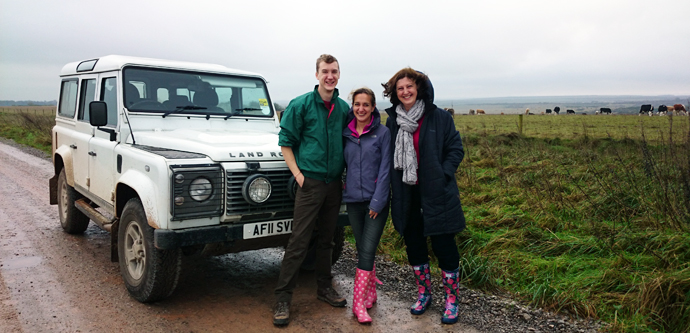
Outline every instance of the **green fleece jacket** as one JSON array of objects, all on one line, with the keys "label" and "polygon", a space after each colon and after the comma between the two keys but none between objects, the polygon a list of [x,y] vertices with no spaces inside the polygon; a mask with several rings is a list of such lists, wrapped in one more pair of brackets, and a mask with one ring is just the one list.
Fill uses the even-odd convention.
[{"label": "green fleece jacket", "polygon": [[313,91],[300,96],[292,100],[283,113],[281,120],[281,129],[279,135],[279,146],[292,147],[298,167],[306,177],[327,182],[340,179],[344,169],[343,144],[342,131],[346,124],[347,113],[350,106],[343,100],[338,97],[339,93],[336,89],[331,100],[334,108],[330,114],[317,90],[318,84]]}]

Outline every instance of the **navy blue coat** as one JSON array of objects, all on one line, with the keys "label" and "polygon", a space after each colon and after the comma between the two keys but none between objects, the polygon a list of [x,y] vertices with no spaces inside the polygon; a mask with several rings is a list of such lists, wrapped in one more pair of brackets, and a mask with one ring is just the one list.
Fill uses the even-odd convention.
[{"label": "navy blue coat", "polygon": [[[462,231],[465,227],[465,219],[459,196],[459,192],[455,176],[455,172],[464,156],[464,151],[461,138],[455,126],[452,116],[446,111],[438,108],[430,98],[426,98],[424,116],[419,135],[419,158],[418,181],[421,197],[422,214],[424,221],[424,236],[455,233]],[[403,234],[409,215],[407,211],[410,207],[411,193],[411,186],[403,183],[402,178],[403,171],[395,169],[391,162],[391,187],[392,191],[391,210],[392,221],[397,231]],[[397,115],[394,106],[386,110],[389,117],[386,123],[391,135],[391,151],[394,152],[395,139],[399,130],[399,126],[396,122]]]},{"label": "navy blue coat", "polygon": [[[347,169],[345,187],[343,193],[343,202],[369,202],[369,209],[379,213],[388,207],[390,188],[390,181],[389,174],[392,157],[390,142],[391,138],[389,130],[381,124],[379,111],[375,108],[372,113],[374,117],[371,126],[359,137],[352,136],[352,131],[347,125],[343,131],[345,145],[344,150],[344,156]],[[349,110],[347,121],[348,126],[354,118],[353,109]]]}]

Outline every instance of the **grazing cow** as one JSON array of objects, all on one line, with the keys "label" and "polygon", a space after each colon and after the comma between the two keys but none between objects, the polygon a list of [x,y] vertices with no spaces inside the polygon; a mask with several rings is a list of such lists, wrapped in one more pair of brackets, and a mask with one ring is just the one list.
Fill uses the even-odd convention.
[{"label": "grazing cow", "polygon": [[559,106],[555,106],[553,110],[555,114],[559,114],[560,110],[560,107]]},{"label": "grazing cow", "polygon": [[529,111],[531,110],[528,108],[526,108],[525,113],[525,115],[529,115],[531,113]]},{"label": "grazing cow", "polygon": [[668,107],[667,106],[662,104],[663,105],[659,105],[657,111],[658,109],[658,112],[659,116],[663,116],[666,115],[667,111],[668,111]]},{"label": "grazing cow", "polygon": [[667,113],[665,114],[670,115],[674,115],[674,106],[667,106]]},{"label": "grazing cow", "polygon": [[683,104],[674,104],[674,106],[673,107],[676,115],[687,115],[687,111]]},{"label": "grazing cow", "polygon": [[551,114],[552,112],[552,110],[550,109],[546,109],[546,114]]},{"label": "grazing cow", "polygon": [[444,110],[448,111],[453,117],[454,115],[454,109],[452,108],[444,108]]},{"label": "grazing cow", "polygon": [[650,116],[654,115],[653,114],[654,108],[652,105],[648,104],[644,104],[643,106],[642,104],[638,115],[648,114]]},{"label": "grazing cow", "polygon": [[477,115],[484,115],[485,113],[486,112],[482,109],[477,109],[476,112]]},{"label": "grazing cow", "polygon": [[599,110],[601,114],[611,114],[611,112],[612,112],[610,108],[600,108],[600,110]]},{"label": "grazing cow", "polygon": [[546,113],[542,111],[541,114],[542,115],[544,115]]},{"label": "grazing cow", "polygon": [[566,114],[575,114],[575,111],[571,109],[567,109],[566,112]]},{"label": "grazing cow", "polygon": [[474,109],[470,109],[469,111],[469,115],[474,115],[475,114],[475,110]]}]

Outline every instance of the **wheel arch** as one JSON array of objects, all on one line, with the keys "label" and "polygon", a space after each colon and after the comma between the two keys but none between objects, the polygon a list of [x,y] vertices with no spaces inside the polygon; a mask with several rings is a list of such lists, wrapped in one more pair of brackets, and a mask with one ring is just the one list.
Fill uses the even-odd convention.
[{"label": "wheel arch", "polygon": [[159,207],[155,204],[161,199],[156,192],[157,186],[150,177],[134,170],[129,170],[122,175],[116,187],[116,205],[115,210],[118,217],[120,217],[123,209],[127,202],[134,197],[138,197],[141,202],[145,212],[148,224],[153,228],[158,230],[161,226]]}]

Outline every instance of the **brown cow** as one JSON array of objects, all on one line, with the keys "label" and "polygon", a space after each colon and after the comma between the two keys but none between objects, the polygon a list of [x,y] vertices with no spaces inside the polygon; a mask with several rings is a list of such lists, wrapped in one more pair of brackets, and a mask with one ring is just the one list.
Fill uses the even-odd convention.
[{"label": "brown cow", "polygon": [[530,109],[528,108],[526,108],[525,113],[525,115],[529,115],[529,113]]},{"label": "brown cow", "polygon": [[675,111],[675,115],[687,115],[687,111],[684,106],[685,105],[679,104],[675,104],[674,103],[673,108]]},{"label": "brown cow", "polygon": [[476,112],[477,115],[484,115],[485,113],[486,112],[482,109],[477,109]]},{"label": "brown cow", "polygon": [[443,109],[447,111],[453,116],[454,116],[454,112],[455,112],[453,108],[445,108]]}]

